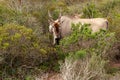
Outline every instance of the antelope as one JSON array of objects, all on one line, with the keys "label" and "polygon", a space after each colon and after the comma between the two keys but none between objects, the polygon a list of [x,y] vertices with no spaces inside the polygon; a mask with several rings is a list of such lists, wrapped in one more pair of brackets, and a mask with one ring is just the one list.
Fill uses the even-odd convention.
[{"label": "antelope", "polygon": [[49,32],[53,34],[53,45],[58,44],[59,44],[60,39],[64,38],[64,37],[69,35],[71,33],[72,29],[71,30],[72,26],[71,24],[79,24],[77,23],[86,24],[90,24],[90,26],[89,26],[94,34],[95,31],[96,32],[100,31],[100,29],[107,30],[108,26],[108,22],[107,19],[103,18],[89,18],[91,19],[87,18],[83,19],[84,18],[77,17],[63,16],[62,17],[60,13],[58,19],[54,20],[53,20],[51,15],[48,11],[49,19]]}]

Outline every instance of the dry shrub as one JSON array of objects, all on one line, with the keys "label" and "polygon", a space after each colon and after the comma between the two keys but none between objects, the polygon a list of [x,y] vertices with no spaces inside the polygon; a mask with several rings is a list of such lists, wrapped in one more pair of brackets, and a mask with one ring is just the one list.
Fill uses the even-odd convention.
[{"label": "dry shrub", "polygon": [[110,76],[109,79],[110,80],[119,80],[120,78],[120,72],[116,73],[115,74]]},{"label": "dry shrub", "polygon": [[66,58],[64,63],[62,64],[61,65],[61,74],[62,72],[61,76],[63,79],[64,80],[92,80],[90,79],[95,80],[106,80],[106,76],[104,67],[106,62],[99,56],[98,56],[94,54],[91,58],[89,57],[87,57],[83,59],[73,59],[72,57],[68,58]]},{"label": "dry shrub", "polygon": [[36,1],[28,0],[5,0],[4,3],[8,3],[6,4],[8,8],[9,6],[9,8],[18,12],[23,12],[28,13],[35,10],[39,10],[41,7],[42,5],[43,7],[42,1],[40,1],[34,0]]},{"label": "dry shrub", "polygon": [[115,62],[119,63],[120,61],[120,42],[116,42],[110,49],[108,52],[109,58],[109,60]]}]

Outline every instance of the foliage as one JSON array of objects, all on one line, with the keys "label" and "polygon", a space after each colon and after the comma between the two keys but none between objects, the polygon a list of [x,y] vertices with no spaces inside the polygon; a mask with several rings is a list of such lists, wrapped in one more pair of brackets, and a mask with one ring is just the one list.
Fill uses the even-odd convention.
[{"label": "foliage", "polygon": [[112,75],[109,79],[110,80],[118,80],[120,77],[120,72],[118,72],[118,74],[117,72],[115,76]]},{"label": "foliage", "polygon": [[0,5],[0,25],[3,25],[8,22],[13,18],[10,17],[14,15],[14,12],[8,9],[4,6]]},{"label": "foliage", "polygon": [[83,9],[83,13],[84,15],[83,16],[87,18],[95,18],[101,15],[99,12],[99,10],[97,9],[95,4],[93,3],[88,3]]},{"label": "foliage", "polygon": [[64,80],[97,80],[95,79],[100,80],[106,80],[107,76],[106,78],[106,74],[105,71],[104,66],[106,62],[99,56],[95,55],[97,54],[92,54],[94,55],[91,55],[91,58],[88,56],[85,57],[81,59],[82,58],[78,59],[73,59],[74,55],[68,58],[66,58],[64,63],[62,64],[61,65],[61,74],[62,72],[61,76],[63,79]]},{"label": "foliage", "polygon": [[107,1],[106,3],[100,5],[99,8],[100,11],[104,17],[110,16],[109,15],[114,8],[115,10],[115,6],[116,8],[118,4],[119,6],[119,0],[109,0],[111,1]]},{"label": "foliage", "polygon": [[[32,15],[36,18],[37,18],[38,22],[39,20],[40,25],[42,28],[43,33],[47,33],[48,31],[48,23],[49,15],[48,17],[48,12],[49,10],[51,14],[53,19],[55,20],[59,17],[60,9],[62,9],[66,8],[66,5],[61,1],[51,0],[53,1],[48,2],[50,1],[46,2],[41,3],[43,2],[40,3],[45,4],[41,6],[39,10],[36,10],[32,11]],[[44,7],[44,5],[45,5],[45,6]]]},{"label": "foliage", "polygon": [[[34,32],[34,33],[38,34],[38,30],[40,33],[39,34],[43,33],[42,32],[42,30],[37,28],[42,28],[40,26],[40,22],[38,22],[38,21],[33,15],[33,14],[25,12],[22,12],[22,13],[18,11],[16,11],[13,9],[7,6],[4,6],[0,4],[0,16],[1,14],[0,19],[0,24],[1,26],[7,23],[13,23],[26,26],[27,27],[32,28]],[[14,4],[11,5],[14,6]]]},{"label": "foliage", "polygon": [[120,39],[119,30],[120,32],[119,27],[119,22],[120,18],[119,17],[120,12],[120,8],[119,4],[120,6],[120,1],[118,0],[106,0],[101,3],[98,3],[96,6],[96,7],[98,11],[99,14],[100,12],[101,16],[97,16],[99,17],[103,16],[101,17],[107,17],[107,18],[109,22],[109,31],[115,32],[115,34],[118,40]]},{"label": "foliage", "polygon": [[[96,69],[98,68],[98,70],[102,69],[104,75],[104,67],[103,69],[104,64],[100,64],[96,60],[97,58],[100,63],[104,63],[104,59],[109,60],[107,59],[111,60],[116,57],[116,52],[119,53],[119,43],[115,43],[113,47],[112,46],[114,42],[115,41],[116,41],[115,37],[117,37],[117,40],[120,41],[120,14],[120,0],[66,0],[23,0],[22,1],[21,5],[19,2],[20,0],[1,0],[0,3],[0,57],[0,79],[7,80],[14,80],[33,79],[34,75],[42,73],[41,69],[47,71],[55,71],[59,72],[59,66],[61,66],[57,63],[63,61],[70,63],[72,68],[72,66],[76,66],[77,68],[77,64],[73,65],[76,59],[80,65],[80,66],[84,68],[84,63],[88,64],[88,63]],[[82,18],[90,18],[103,17],[108,19],[109,23],[109,29],[108,31],[100,30],[102,31],[96,33],[92,33],[90,29],[88,28],[89,24],[81,25],[82,24],[73,25],[73,31],[71,35],[63,39],[60,45],[58,46],[52,46],[50,41],[51,41],[50,37],[51,37],[48,32],[48,10],[49,10],[54,20],[58,18],[60,12],[60,8],[61,10],[62,15],[66,15],[73,16],[74,18],[74,14],[78,14],[83,13]],[[112,78],[110,79],[119,79],[119,75]],[[92,63],[90,63],[91,59],[94,63],[96,63],[94,67]],[[78,27],[82,27],[79,30]],[[92,68],[88,68],[89,71]],[[67,68],[66,71],[70,71]],[[109,71],[110,69],[105,69]],[[71,60],[72,60],[72,64],[71,65]],[[69,56],[69,60],[68,58],[67,56]],[[81,63],[79,63],[80,60]],[[115,46],[117,45],[118,47]]]},{"label": "foliage", "polygon": [[[61,49],[63,52],[64,53],[72,52],[76,51],[80,49],[86,49],[91,50],[97,54],[100,54],[104,56],[106,55],[106,57],[108,56],[107,49],[108,51],[111,46],[112,46],[116,39],[115,38],[115,34],[113,33],[108,32],[104,30],[100,30],[100,32],[98,32],[92,33],[92,30],[90,29],[88,24],[83,25],[79,24],[75,24],[77,25],[73,25],[72,31],[73,30],[71,35],[65,38],[61,41],[61,46],[60,44]],[[106,51],[103,51],[104,50]]]},{"label": "foliage", "polygon": [[[73,25],[72,28],[73,31],[71,35],[63,39],[61,43],[60,47],[64,54],[69,54],[67,58],[65,58],[65,62],[62,64],[61,65],[61,71],[62,75],[61,75],[64,80],[96,80],[96,79],[100,80],[104,80],[108,79],[107,74],[105,70],[105,66],[109,58],[109,54],[108,52],[115,41],[116,39],[114,33],[111,33],[104,30],[100,30],[99,32],[92,33],[92,31],[93,30],[89,29],[89,25],[85,24],[86,25],[76,24],[77,25]],[[87,45],[86,43],[87,41]],[[62,48],[61,46],[62,44]]]},{"label": "foliage", "polygon": [[[50,51],[54,49],[52,48],[51,48],[44,43],[43,44],[41,38],[39,38],[33,34],[33,30],[29,28],[26,28],[26,27],[14,24],[6,24],[0,27],[0,57],[1,59],[0,64],[1,62],[0,71],[4,72],[1,74],[2,78],[4,78],[8,75],[7,74],[11,76],[13,75],[17,75],[20,77],[17,77],[22,79],[25,77],[21,77],[22,75],[24,76],[27,71],[28,68],[28,70],[35,69],[33,68],[40,65],[51,57],[48,56],[52,53]],[[24,69],[27,69],[22,71],[22,69],[26,68]],[[20,72],[20,74],[17,73]],[[47,46],[42,46],[45,45]],[[4,75],[5,73],[6,75]]]}]

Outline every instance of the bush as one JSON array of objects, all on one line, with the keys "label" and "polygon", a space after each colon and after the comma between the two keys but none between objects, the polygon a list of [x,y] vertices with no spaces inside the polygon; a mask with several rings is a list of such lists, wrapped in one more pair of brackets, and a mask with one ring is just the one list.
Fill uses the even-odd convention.
[{"label": "bush", "polygon": [[40,10],[36,11],[36,14],[34,11],[33,14],[40,22],[40,24],[43,30],[43,33],[47,33],[48,31],[48,24],[46,23],[50,23],[48,21],[49,19],[48,14],[48,10],[49,10],[51,14],[53,19],[55,20],[59,17],[60,9],[60,8],[64,8],[62,9],[66,8],[66,6],[62,1],[58,1],[54,0],[53,1],[45,3],[42,3],[46,5],[44,6],[45,5],[41,6]]},{"label": "bush", "polygon": [[119,26],[120,28],[119,24],[120,26],[119,20],[120,22],[120,16],[119,15],[120,11],[120,7],[119,4],[120,6],[120,1],[118,0],[106,0],[105,2],[104,0],[102,4],[99,4],[98,9],[100,13],[101,13],[103,17],[107,17],[107,18],[109,22],[109,29],[110,31],[115,32],[115,34],[118,40],[120,41],[120,34],[119,36],[120,32],[119,28],[120,30]]},{"label": "bush", "polygon": [[[3,78],[10,76],[15,76],[19,79],[24,79],[24,77],[27,73],[28,71],[30,74],[29,70],[34,69],[37,67],[38,68],[42,63],[47,61],[48,60],[49,60],[51,54],[55,52],[54,48],[48,46],[47,43],[43,42],[41,37],[38,37],[33,34],[33,30],[29,28],[26,28],[26,27],[14,24],[6,24],[0,27],[0,66],[0,71],[3,73],[0,73],[0,76]],[[50,51],[52,50],[53,52]]]},{"label": "bush", "polygon": [[0,4],[0,25],[3,25],[8,22],[12,20],[12,17],[10,17],[14,15],[14,12],[11,10],[10,10],[6,7]]},{"label": "bush", "polygon": [[71,35],[67,37],[62,40],[59,47],[62,49],[60,50],[64,52],[62,53],[67,53],[76,51],[82,49],[86,49],[90,50],[89,49],[94,51],[95,52],[97,53],[95,54],[100,54],[104,56],[104,57],[108,57],[109,53],[107,53],[110,48],[116,40],[115,35],[114,33],[111,33],[104,30],[99,31],[101,32],[92,33],[91,29],[88,28],[89,25],[87,24],[83,25],[79,24],[74,25],[71,27],[73,27],[72,31],[73,30]]},{"label": "bush", "polygon": [[62,40],[60,45],[59,47],[63,53],[64,54],[68,54],[68,56],[69,57],[65,58],[65,62],[62,64],[61,65],[61,71],[62,75],[61,75],[64,80],[96,80],[104,80],[108,79],[106,69],[105,67],[108,62],[110,56],[109,55],[110,53],[108,52],[112,46],[115,41],[116,41],[115,34],[113,33],[108,32],[104,30],[100,30],[100,32],[92,33],[92,30],[90,29],[88,24],[83,25],[79,24],[77,24],[72,26],[72,30],[73,30],[71,35],[67,37]]},{"label": "bush", "polygon": [[5,7],[7,6],[5,4],[4,6],[0,4],[0,26],[1,26],[7,23],[13,23],[26,26],[27,27],[32,28],[35,34],[36,31],[37,35],[39,30],[40,33],[39,34],[43,33],[42,32],[42,30],[40,30],[40,22],[38,22],[38,20],[30,13],[24,12],[22,13],[13,9],[9,7]]},{"label": "bush", "polygon": [[94,3],[88,3],[83,9],[83,17],[88,18],[94,18],[102,16],[101,15],[99,11]]},{"label": "bush", "polygon": [[26,23],[29,16],[28,15],[17,12],[7,7],[0,4],[0,26],[1,26],[7,23],[14,23],[22,25],[26,25],[24,24]]},{"label": "bush", "polygon": [[119,72],[114,75],[116,76],[111,75],[109,79],[110,80],[119,80],[120,78],[120,72]]},{"label": "bush", "polygon": [[113,0],[115,1],[111,0],[108,0],[110,1],[106,1],[102,2],[105,4],[101,4],[99,7],[99,11],[102,13],[103,17],[105,17],[110,16],[108,15],[112,12],[111,11],[115,9],[115,6],[119,5],[119,0]]},{"label": "bush", "polygon": [[[99,56],[96,55],[96,54],[92,54],[94,55],[91,55],[91,57],[85,56],[84,58],[82,57],[83,58],[80,57],[75,59],[74,57],[73,59],[74,55],[71,56],[65,59],[65,61],[62,65],[61,63],[61,74],[62,72],[61,76],[63,79],[64,80],[106,80],[106,75],[104,67],[106,62]],[[76,53],[75,54],[76,56]]]}]

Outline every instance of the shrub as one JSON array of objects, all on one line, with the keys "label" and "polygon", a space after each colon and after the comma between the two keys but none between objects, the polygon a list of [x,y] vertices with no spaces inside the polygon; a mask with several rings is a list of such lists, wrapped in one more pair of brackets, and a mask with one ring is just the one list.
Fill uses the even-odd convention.
[{"label": "shrub", "polygon": [[95,4],[93,3],[88,3],[83,9],[83,17],[90,18],[95,18],[99,16],[100,18],[101,15],[98,9],[97,9]]},{"label": "shrub", "polygon": [[58,1],[54,0],[53,1],[45,3],[42,3],[46,5],[44,6],[45,5],[41,6],[40,10],[36,11],[36,12],[35,16],[33,11],[33,15],[40,21],[40,24],[43,30],[43,33],[47,33],[48,31],[48,22],[49,24],[48,20],[49,20],[48,14],[48,10],[49,10],[51,14],[53,19],[55,20],[59,17],[60,9],[60,8],[64,8],[62,9],[66,8],[66,6],[62,1]]},{"label": "shrub", "polygon": [[13,19],[12,18],[11,16],[15,15],[13,14],[15,13],[11,10],[10,10],[6,7],[0,4],[0,25],[3,25]]},{"label": "shrub", "polygon": [[1,26],[7,23],[14,23],[22,25],[26,25],[27,19],[31,16],[29,16],[25,14],[23,14],[19,12],[13,10],[7,7],[0,4],[0,26]]},{"label": "shrub", "polygon": [[[11,8],[7,6],[6,5],[5,3],[4,7],[1,3],[0,6],[0,15],[1,13],[0,18],[0,26],[1,26],[7,23],[13,23],[26,26],[27,27],[32,28],[35,34],[36,32],[38,35],[38,30],[40,33],[39,34],[43,33],[41,32],[43,31],[39,29],[42,28],[40,26],[40,22],[36,19],[38,18],[36,18],[30,13],[24,12],[20,12]],[[13,6],[14,6],[14,4],[10,5]]]},{"label": "shrub", "polygon": [[105,1],[103,5],[102,3],[100,7],[99,5],[99,9],[103,16],[104,17],[110,16],[108,15],[112,12],[111,11],[115,9],[115,6],[119,4],[119,0],[113,0],[115,1],[111,0],[108,0],[110,1]]},{"label": "shrub", "polygon": [[120,34],[119,36],[120,32],[119,28],[120,26],[119,27],[120,23],[119,25],[120,18],[119,14],[120,12],[120,8],[119,4],[120,6],[120,1],[118,0],[105,0],[107,1],[103,1],[103,3],[98,5],[100,6],[98,8],[103,17],[107,17],[107,18],[109,22],[109,30],[113,32],[115,32],[115,34],[118,40],[120,41]]},{"label": "shrub", "polygon": [[117,73],[113,75],[115,76],[111,75],[109,79],[110,80],[119,80],[120,78],[120,72]]},{"label": "shrub", "polygon": [[[3,73],[0,73],[0,76],[3,78],[10,76],[17,76],[18,79],[24,79],[24,76],[31,70],[32,73],[32,71],[31,69],[39,68],[40,65],[44,62],[45,62],[51,58],[50,55],[55,52],[54,48],[48,46],[47,43],[43,42],[42,39],[44,37],[38,37],[33,34],[33,30],[29,28],[26,28],[26,27],[14,24],[6,24],[0,27],[0,66],[0,71]],[[52,50],[53,52],[50,51]]]},{"label": "shrub", "polygon": [[92,33],[91,31],[92,30],[87,27],[90,25],[86,24],[84,25],[78,24],[71,26],[73,27],[72,31],[73,30],[71,35],[65,38],[61,41],[61,45],[59,47],[62,49],[63,53],[67,53],[76,51],[80,49],[90,49],[94,51],[95,52],[97,53],[95,54],[100,54],[107,57],[109,53],[107,53],[107,52],[113,44],[115,41],[116,40],[115,35],[114,33],[111,33],[104,30],[99,31],[101,32]]},{"label": "shrub", "polygon": [[99,56],[96,55],[96,54],[92,54],[94,55],[91,55],[91,58],[87,56],[86,56],[83,58],[80,57],[76,59],[72,57],[74,57],[74,55],[71,56],[65,59],[65,61],[62,65],[61,63],[61,68],[60,68],[61,70],[61,74],[62,72],[61,76],[63,79],[64,80],[92,80],[90,79],[94,80],[98,79],[96,80],[106,80],[106,76],[104,67],[106,62]]},{"label": "shrub", "polygon": [[65,60],[63,64],[61,64],[61,71],[62,75],[61,75],[64,80],[96,80],[104,80],[108,79],[106,69],[105,71],[105,67],[108,61],[110,56],[109,57],[109,52],[108,52],[113,44],[116,40],[114,33],[111,33],[104,30],[100,30],[99,32],[93,33],[92,33],[91,29],[87,28],[90,26],[87,24],[84,25],[78,24],[72,26],[72,30],[73,30],[71,35],[65,38],[61,41],[60,48],[63,53],[68,54],[68,56]]}]

